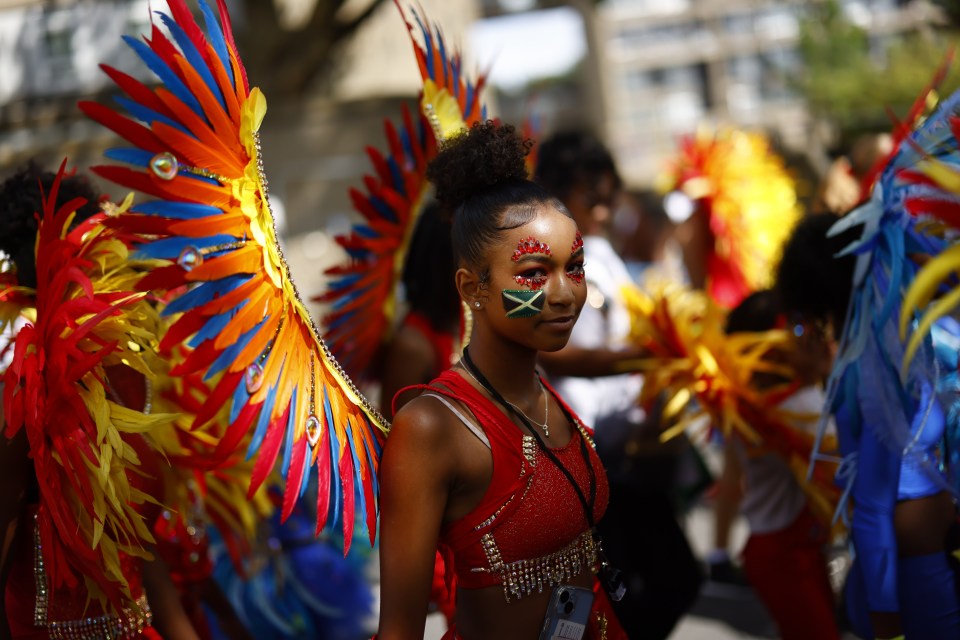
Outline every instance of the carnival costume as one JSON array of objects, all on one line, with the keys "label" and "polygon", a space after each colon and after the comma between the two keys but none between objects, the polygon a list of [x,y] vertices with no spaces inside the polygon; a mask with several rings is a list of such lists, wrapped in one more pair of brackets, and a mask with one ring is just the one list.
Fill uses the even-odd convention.
[{"label": "carnival costume", "polygon": [[[922,330],[908,347],[900,338],[897,325],[902,315],[905,325],[917,330],[911,299],[905,297],[925,261],[944,252],[948,242],[928,230],[923,214],[939,215],[949,208],[936,187],[937,168],[952,161],[958,148],[950,126],[960,96],[953,95],[901,143],[879,177],[870,201],[835,224],[830,233],[838,233],[862,223],[862,236],[843,252],[857,256],[851,301],[829,387],[829,397],[839,432],[846,488],[854,504],[851,527],[856,559],[848,581],[848,613],[858,634],[873,634],[867,612],[898,612],[907,638],[955,638],[960,632],[960,600],[946,552],[912,557],[899,555],[893,521],[894,508],[899,501],[921,499],[951,488],[942,470],[941,446],[945,436],[947,411],[936,393],[943,371],[936,358],[937,342],[949,335],[932,336]],[[926,101],[926,93],[917,101],[909,121],[899,129],[906,132]],[[945,400],[951,415],[956,390]]]},{"label": "carnival costume", "polygon": [[[660,397],[664,403],[663,416],[666,427],[661,438],[667,440],[702,423],[704,418],[726,438],[736,438],[755,454],[776,453],[786,462],[807,494],[812,509],[822,523],[831,525],[840,495],[832,483],[835,466],[818,467],[813,477],[807,478],[807,466],[815,444],[813,435],[797,430],[791,423],[795,418],[806,419],[779,407],[798,390],[789,367],[769,360],[770,353],[795,348],[786,329],[727,335],[724,329],[727,314],[704,293],[674,284],[658,283],[649,294],[633,286],[623,292],[632,321],[631,337],[634,343],[647,349],[651,355],[635,363],[645,374],[645,384],[638,400],[642,406],[649,406]],[[787,382],[759,390],[751,381],[757,374],[779,375]],[[836,451],[835,438],[827,436],[819,444],[824,451]]]},{"label": "carnival costume", "polygon": [[[439,539],[448,570],[456,574],[458,588],[469,589],[501,586],[506,602],[551,589],[577,575],[585,568],[598,569],[598,549],[591,526],[602,517],[609,499],[605,473],[594,449],[592,435],[551,387],[543,381],[574,427],[569,444],[551,450],[588,499],[592,514],[584,514],[577,492],[555,463],[543,452],[533,436],[525,435],[509,417],[457,372],[448,369],[429,385],[417,385],[424,395],[442,403],[492,452],[494,473],[483,499],[468,515],[444,526]],[[603,589],[595,587],[596,597],[587,638],[618,638],[618,624]],[[453,627],[444,638],[458,638]],[[459,407],[465,407],[473,418],[466,416]],[[599,635],[601,626],[607,635]]]},{"label": "carnival costume", "polygon": [[759,134],[725,128],[712,133],[702,130],[681,140],[679,152],[660,181],[662,190],[679,190],[702,208],[707,220],[711,240],[708,245],[706,286],[710,296],[725,309],[734,307],[751,292],[768,286],[773,265],[793,225],[801,215],[793,180],[785,171],[782,159],[774,154],[767,139]]},{"label": "carnival costume", "polygon": [[[367,194],[352,188],[350,194],[354,207],[364,218],[364,223],[355,225],[349,234],[336,239],[349,255],[348,263],[330,268],[326,274],[333,276],[327,291],[316,300],[331,303],[331,310],[324,319],[327,338],[333,352],[351,375],[369,378],[375,353],[394,333],[398,303],[396,291],[413,234],[432,188],[426,177],[426,167],[446,139],[486,119],[486,108],[480,99],[486,76],[481,75],[474,81],[463,71],[461,53],[448,49],[438,26],[433,26],[415,9],[411,10],[424,44],[416,40],[413,27],[396,0],[395,4],[403,17],[423,81],[419,116],[415,121],[404,105],[402,114],[403,126],[398,130],[390,120],[384,121],[389,152],[386,156],[373,147],[365,149],[376,175],[363,178]],[[463,321],[458,342],[470,333]],[[431,342],[436,342],[433,333],[424,333]],[[446,360],[438,372],[449,367],[450,361]],[[423,323],[411,320],[419,329]]]},{"label": "carnival costume", "polygon": [[83,111],[133,144],[135,148],[110,149],[107,157],[133,167],[107,166],[94,168],[103,177],[156,197],[111,220],[112,225],[137,238],[137,254],[166,262],[137,283],[142,290],[167,293],[166,315],[181,314],[163,334],[159,348],[166,353],[183,342],[190,349],[170,372],[176,376],[199,374],[209,381],[219,376],[192,427],[201,430],[227,405],[229,422],[210,459],[212,466],[225,466],[250,432],[247,456],[256,456],[250,487],[251,495],[269,476],[283,448],[282,471],[285,482],[281,516],[289,516],[314,472],[317,476],[317,530],[341,522],[346,548],[352,540],[356,495],[371,541],[375,535],[378,494],[376,476],[384,420],[352,384],[321,339],[297,293],[278,243],[260,155],[258,129],[266,110],[266,100],[258,88],[250,88],[235,46],[224,3],[218,2],[220,20],[205,2],[199,4],[206,24],[205,35],[182,0],[169,1],[172,16],[160,15],[172,39],[154,24],[148,40],[126,40],[161,83],[154,89],[113,68],[103,68],[126,96],[118,99],[130,117],[93,102],[80,103]]},{"label": "carnival costume", "polygon": [[[832,518],[841,494],[832,483],[834,468],[820,467],[812,478],[807,477],[808,462],[814,446],[814,432],[824,401],[816,387],[799,388],[792,370],[771,356],[797,348],[788,332],[781,328],[759,333],[745,332],[726,333],[727,314],[702,291],[689,290],[682,285],[659,283],[648,293],[632,287],[623,292],[633,319],[632,339],[651,354],[636,364],[646,375],[641,402],[646,407],[657,401],[664,402],[665,440],[707,423],[727,440],[732,442],[743,463],[747,487],[740,507],[750,525],[750,536],[743,552],[744,571],[786,638],[816,637],[839,638],[834,616],[834,603],[822,547],[840,530]],[[756,382],[762,375],[772,384],[761,387]],[[834,436],[821,446],[835,450]]]},{"label": "carnival costume", "polygon": [[[79,199],[55,206],[63,170],[61,166],[39,217],[35,250],[36,289],[19,286],[4,291],[4,299],[20,308],[6,315],[7,320],[19,315],[29,320],[14,337],[12,361],[4,376],[4,435],[10,439],[25,431],[33,472],[27,480],[27,514],[21,514],[18,538],[14,543],[5,597],[8,624],[14,637],[47,638],[156,637],[140,581],[139,563],[150,555],[145,547],[153,541],[150,531],[150,503],[159,492],[149,482],[159,476],[156,455],[148,442],[152,431],[171,417],[150,414],[149,397],[143,411],[126,407],[111,384],[106,367],[127,366],[149,382],[157,365],[154,345],[156,315],[144,294],[131,290],[139,274],[128,264],[128,246],[102,223],[105,214],[95,215],[70,230],[75,211],[86,203]],[[7,283],[15,282],[16,273],[7,273]]]}]

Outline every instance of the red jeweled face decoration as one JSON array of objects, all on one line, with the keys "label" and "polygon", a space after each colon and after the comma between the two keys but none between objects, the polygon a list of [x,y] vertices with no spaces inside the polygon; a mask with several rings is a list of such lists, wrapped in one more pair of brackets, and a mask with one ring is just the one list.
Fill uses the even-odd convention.
[{"label": "red jeweled face decoration", "polygon": [[[585,274],[581,266],[581,268],[572,272],[568,270],[566,274],[576,285],[582,284],[584,280]],[[584,244],[581,233],[577,231],[574,242],[571,247],[571,256],[575,255],[577,252],[582,251]]]},{"label": "red jeweled face decoration", "polygon": [[520,286],[526,286],[535,291],[541,289],[546,283],[548,277],[540,275],[527,277],[529,276],[515,275],[514,279]]},{"label": "red jeweled face decoration", "polygon": [[[525,255],[537,255],[552,256],[551,247],[531,236],[520,241],[511,259],[515,262],[520,261]],[[539,274],[529,275],[521,274],[514,276],[514,279],[519,285],[528,287],[535,291],[540,289],[547,283],[547,275]]]},{"label": "red jeweled face decoration", "polygon": [[532,254],[536,254],[548,256],[553,256],[549,245],[542,242],[531,236],[519,242],[517,248],[512,257],[513,262],[519,261],[525,255]]}]

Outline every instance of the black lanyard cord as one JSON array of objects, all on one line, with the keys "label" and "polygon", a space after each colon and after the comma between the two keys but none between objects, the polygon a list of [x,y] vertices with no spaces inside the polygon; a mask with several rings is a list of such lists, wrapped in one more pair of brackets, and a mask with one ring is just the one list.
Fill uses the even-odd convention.
[{"label": "black lanyard cord", "polygon": [[[537,431],[523,414],[503,397],[476,366],[470,356],[468,349],[464,347],[462,360],[464,365],[469,371],[491,396],[526,426],[544,453],[558,469],[562,472],[574,489],[585,513],[590,529],[595,527],[593,508],[595,504],[597,488],[596,474],[591,462],[583,434],[579,433],[580,450],[590,478],[590,501],[588,502],[581,488],[569,471],[546,444]],[[564,414],[574,427],[574,419],[561,402],[560,407]]]}]

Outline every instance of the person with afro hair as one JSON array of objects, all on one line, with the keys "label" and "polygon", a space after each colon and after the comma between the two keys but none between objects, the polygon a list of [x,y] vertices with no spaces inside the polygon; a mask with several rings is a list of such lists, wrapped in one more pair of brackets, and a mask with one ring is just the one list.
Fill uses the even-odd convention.
[{"label": "person with afro hair", "polygon": [[381,460],[381,607],[380,640],[423,638],[437,545],[457,579],[456,613],[445,638],[517,640],[536,639],[559,613],[585,624],[584,638],[626,639],[594,572],[615,580],[602,568],[594,532],[609,499],[606,475],[593,446],[590,432],[537,371],[537,355],[564,348],[586,299],[582,244],[576,223],[560,201],[526,178],[525,156],[529,147],[512,126],[482,123],[448,142],[427,169],[443,212],[452,218],[452,244],[457,268],[454,279],[459,298],[472,310],[473,328],[461,360],[426,386],[396,414]]}]

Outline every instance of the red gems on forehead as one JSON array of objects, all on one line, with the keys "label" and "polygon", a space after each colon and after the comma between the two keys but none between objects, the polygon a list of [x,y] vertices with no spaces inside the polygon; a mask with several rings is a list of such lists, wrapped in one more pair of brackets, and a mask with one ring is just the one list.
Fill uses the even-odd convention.
[{"label": "red gems on forehead", "polygon": [[519,261],[524,255],[531,254],[539,254],[549,256],[553,255],[548,245],[543,243],[531,236],[521,241],[517,244],[517,249],[511,258],[515,262]]},{"label": "red gems on forehead", "polygon": [[574,242],[571,248],[571,254],[575,253],[584,246],[584,243],[580,232],[577,230]]}]

